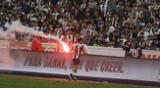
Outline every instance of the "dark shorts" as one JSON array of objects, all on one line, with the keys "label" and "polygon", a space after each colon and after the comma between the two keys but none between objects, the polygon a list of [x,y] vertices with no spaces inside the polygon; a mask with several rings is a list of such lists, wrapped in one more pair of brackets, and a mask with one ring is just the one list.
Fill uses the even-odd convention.
[{"label": "dark shorts", "polygon": [[74,59],[72,60],[74,65],[75,63],[76,65],[80,64],[80,60],[78,59]]}]

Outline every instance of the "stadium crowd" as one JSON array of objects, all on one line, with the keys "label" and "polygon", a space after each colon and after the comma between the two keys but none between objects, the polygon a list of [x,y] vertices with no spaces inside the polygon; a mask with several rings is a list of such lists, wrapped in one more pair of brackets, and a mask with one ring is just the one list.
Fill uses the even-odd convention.
[{"label": "stadium crowd", "polygon": [[112,47],[122,47],[126,46],[132,48],[136,48],[134,47],[140,46],[144,49],[151,50],[160,50],[160,0],[1,0],[0,7],[0,27],[7,31],[5,24],[16,20],[20,20],[23,25],[27,26],[32,27],[36,30],[45,32],[46,34],[55,35],[62,39],[66,39],[69,41],[75,42],[77,37],[83,37],[87,45],[95,46]]}]

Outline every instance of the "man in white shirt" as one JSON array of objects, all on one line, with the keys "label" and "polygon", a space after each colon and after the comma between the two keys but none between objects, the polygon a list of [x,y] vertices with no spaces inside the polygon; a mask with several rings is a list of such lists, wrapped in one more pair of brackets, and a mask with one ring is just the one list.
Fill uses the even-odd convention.
[{"label": "man in white shirt", "polygon": [[78,40],[77,38],[77,43],[75,43],[73,49],[72,50],[73,54],[72,65],[72,73],[70,73],[69,78],[71,80],[77,80],[77,77],[74,75],[77,73],[80,62],[80,58],[81,54],[88,54],[88,49],[86,44],[84,44],[84,42],[83,38],[79,38]]}]

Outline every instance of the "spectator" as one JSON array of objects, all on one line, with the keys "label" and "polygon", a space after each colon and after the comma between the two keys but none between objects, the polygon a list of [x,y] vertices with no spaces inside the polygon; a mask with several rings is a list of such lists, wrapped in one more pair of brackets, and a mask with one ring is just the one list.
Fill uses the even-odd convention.
[{"label": "spectator", "polygon": [[[2,0],[0,7],[0,26],[3,30],[7,30],[6,23],[10,23],[11,21],[20,20],[23,25],[32,27],[36,30],[45,32],[45,33],[59,36],[67,36],[69,35],[73,37],[68,40],[76,41],[75,36],[84,36],[88,45],[108,46],[111,47],[120,47],[125,46],[126,42],[132,41],[132,48],[137,46],[137,43],[142,46],[143,49],[151,49],[155,50],[159,48],[158,44],[160,40],[159,38],[160,32],[160,4],[158,0],[154,0],[152,3],[150,0],[108,0],[108,3],[104,0],[27,0],[23,1],[13,0]],[[60,39],[64,40],[63,38]]]}]

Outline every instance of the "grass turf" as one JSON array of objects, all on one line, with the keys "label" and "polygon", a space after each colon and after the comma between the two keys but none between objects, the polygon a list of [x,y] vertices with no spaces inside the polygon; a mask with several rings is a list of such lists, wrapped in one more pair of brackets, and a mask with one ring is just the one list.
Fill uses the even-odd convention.
[{"label": "grass turf", "polygon": [[0,88],[159,88],[157,87],[145,86],[129,85],[121,84],[105,83],[96,82],[84,81],[69,81],[65,79],[62,79],[48,78],[33,77],[25,76],[10,75],[6,75],[0,74]]}]

